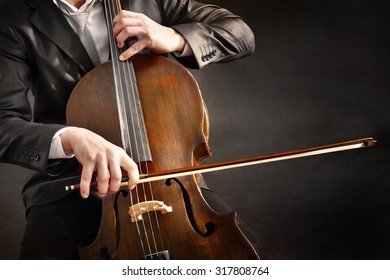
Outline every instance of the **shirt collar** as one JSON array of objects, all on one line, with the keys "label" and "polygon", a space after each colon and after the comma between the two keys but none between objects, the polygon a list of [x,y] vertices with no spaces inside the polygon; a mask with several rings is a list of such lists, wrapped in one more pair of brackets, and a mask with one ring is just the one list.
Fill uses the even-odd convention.
[{"label": "shirt collar", "polygon": [[69,14],[74,13],[87,13],[91,11],[94,5],[98,0],[86,0],[84,4],[79,8],[77,8],[72,5],[65,0],[53,0],[54,3],[64,12]]}]

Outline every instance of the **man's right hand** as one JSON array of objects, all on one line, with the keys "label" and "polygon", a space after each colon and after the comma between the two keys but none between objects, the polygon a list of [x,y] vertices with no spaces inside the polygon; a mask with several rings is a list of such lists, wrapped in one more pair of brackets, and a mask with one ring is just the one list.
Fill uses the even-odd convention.
[{"label": "man's right hand", "polygon": [[103,197],[109,192],[115,192],[119,189],[122,178],[122,172],[121,168],[126,171],[129,180],[128,185],[130,189],[135,187],[139,179],[139,172],[136,164],[127,154],[123,149],[109,142],[102,137],[86,129],[76,127],[72,127],[61,134],[60,137],[65,153],[73,153],[82,166],[82,170],[80,186],[80,192],[83,198],[88,198],[90,191],[90,185],[95,171],[97,173],[98,195]]}]

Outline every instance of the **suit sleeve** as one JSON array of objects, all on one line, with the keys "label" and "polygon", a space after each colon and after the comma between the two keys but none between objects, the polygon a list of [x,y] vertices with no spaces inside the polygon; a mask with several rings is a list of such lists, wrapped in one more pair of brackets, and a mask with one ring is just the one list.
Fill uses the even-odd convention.
[{"label": "suit sleeve", "polygon": [[19,37],[5,21],[0,15],[0,119],[0,161],[6,163],[15,164],[44,172],[47,166],[51,140],[55,132],[63,126],[59,125],[45,125],[32,122],[32,111],[28,96],[32,84],[31,79],[31,70],[26,56],[27,52]]},{"label": "suit sleeve", "polygon": [[227,62],[244,57],[253,53],[255,49],[255,40],[253,32],[245,22],[238,16],[233,14],[227,10],[214,5],[203,4],[199,2],[190,0],[162,0],[166,23],[184,36],[194,52],[194,56],[186,58],[177,58],[181,63],[190,68],[201,68],[210,63]]}]

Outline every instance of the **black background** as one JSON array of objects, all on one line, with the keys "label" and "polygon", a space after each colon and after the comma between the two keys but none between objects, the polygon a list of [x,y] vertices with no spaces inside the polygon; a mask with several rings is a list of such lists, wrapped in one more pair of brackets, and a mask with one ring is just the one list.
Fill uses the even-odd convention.
[{"label": "black background", "polygon": [[[369,148],[213,173],[204,175],[208,185],[235,210],[250,226],[263,245],[263,252],[269,259],[389,259],[390,255],[390,195],[390,177],[389,172],[390,150],[389,41],[389,23],[385,1],[293,0],[211,0],[216,4],[223,6],[242,16],[252,28],[256,37],[256,53],[250,57],[227,64],[212,65],[200,71],[192,71],[198,81],[208,108],[211,125],[210,145],[214,156],[202,162],[214,162],[244,157],[285,151],[370,136],[374,137],[379,141],[376,146]],[[23,180],[23,169],[0,164],[1,197],[0,202],[0,259],[17,259],[24,224],[24,217],[19,185]]]}]

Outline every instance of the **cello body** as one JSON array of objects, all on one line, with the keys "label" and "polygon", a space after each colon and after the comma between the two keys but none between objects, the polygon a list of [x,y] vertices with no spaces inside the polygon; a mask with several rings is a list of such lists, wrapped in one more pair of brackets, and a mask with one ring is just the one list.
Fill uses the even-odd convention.
[{"label": "cello body", "polygon": [[[235,213],[223,214],[217,213],[208,206],[201,193],[198,174],[184,177],[139,184],[131,191],[126,187],[122,187],[119,192],[107,195],[102,201],[102,217],[100,229],[94,242],[86,247],[79,248],[79,254],[82,259],[258,259],[259,256],[238,226]],[[208,115],[198,86],[192,75],[176,61],[158,55],[137,55],[132,59],[145,127],[152,159],[138,162],[140,173],[176,169],[182,167],[198,165],[203,158],[212,156],[208,145],[209,131]],[[67,112],[68,125],[79,126],[89,129],[115,144],[121,147],[123,137],[118,114],[118,104],[116,100],[112,65],[110,61],[96,68],[82,79],[74,90],[69,100]],[[145,147],[137,147],[141,150]]]}]

